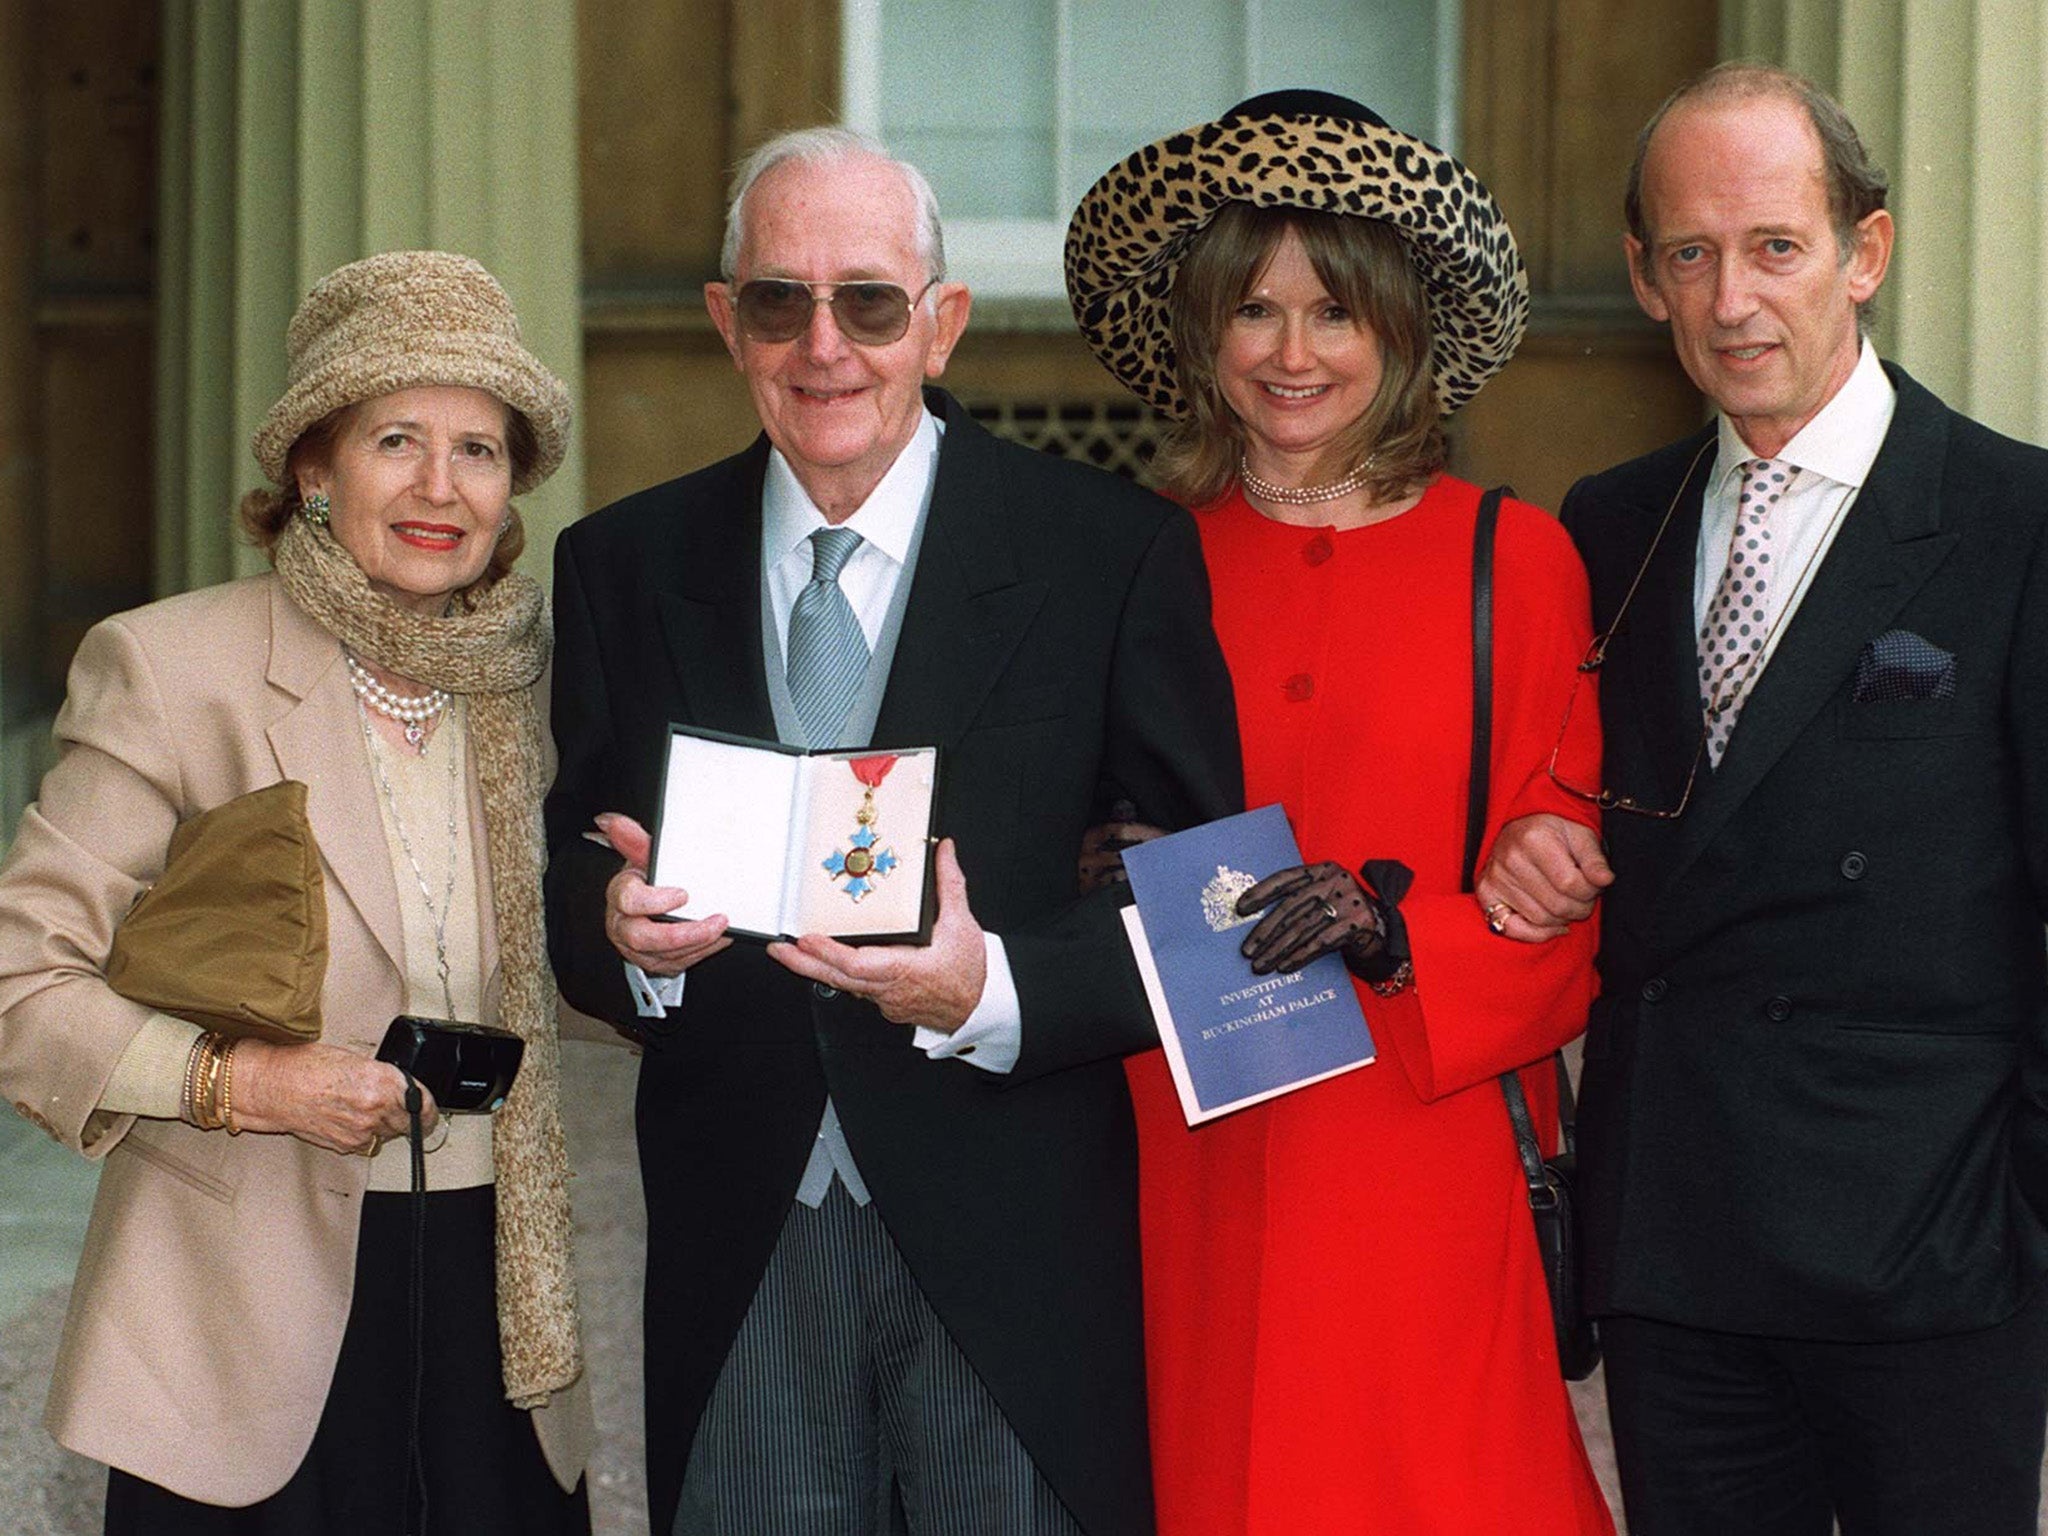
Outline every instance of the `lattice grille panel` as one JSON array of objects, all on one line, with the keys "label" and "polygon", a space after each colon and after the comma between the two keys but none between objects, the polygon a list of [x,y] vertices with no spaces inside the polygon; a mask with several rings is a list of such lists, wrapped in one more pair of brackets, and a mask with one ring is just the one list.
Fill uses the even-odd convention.
[{"label": "lattice grille panel", "polygon": [[1169,423],[1156,409],[1135,401],[1063,401],[1002,399],[966,402],[971,416],[997,435],[1060,456],[1079,459],[1149,485],[1148,465]]}]

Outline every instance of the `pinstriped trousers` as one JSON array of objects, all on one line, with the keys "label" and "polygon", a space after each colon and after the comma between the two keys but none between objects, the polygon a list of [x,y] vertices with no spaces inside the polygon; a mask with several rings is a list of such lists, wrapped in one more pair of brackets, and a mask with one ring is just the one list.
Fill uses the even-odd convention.
[{"label": "pinstriped trousers", "polygon": [[873,1205],[857,1206],[836,1178],[818,1209],[795,1203],[712,1392],[691,1452],[672,1536],[984,1536],[1081,1536],[1080,1529],[1030,1459],[995,1402],[920,1291]]}]

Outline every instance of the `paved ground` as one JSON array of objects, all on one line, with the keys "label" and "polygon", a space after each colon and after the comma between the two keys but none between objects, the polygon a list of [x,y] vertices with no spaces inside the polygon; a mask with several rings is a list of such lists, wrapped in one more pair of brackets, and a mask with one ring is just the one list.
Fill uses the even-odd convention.
[{"label": "paved ground", "polygon": [[[104,1471],[56,1448],[38,1424],[51,1360],[92,1186],[93,1170],[54,1148],[22,1121],[0,1127],[0,1510],[9,1536],[98,1536]],[[633,1059],[622,1050],[571,1042],[565,1048],[566,1119],[574,1167],[579,1269],[602,1445],[592,1474],[596,1536],[645,1536],[637,1343],[642,1215],[630,1130]],[[1611,1464],[1597,1379],[1575,1391],[1595,1460],[1611,1490]]]}]

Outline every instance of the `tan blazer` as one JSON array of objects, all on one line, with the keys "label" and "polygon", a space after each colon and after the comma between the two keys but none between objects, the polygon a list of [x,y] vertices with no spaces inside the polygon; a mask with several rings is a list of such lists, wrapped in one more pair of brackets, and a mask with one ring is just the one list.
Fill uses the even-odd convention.
[{"label": "tan blazer", "polygon": [[[304,1459],[327,1397],[350,1304],[367,1159],[328,1153],[290,1136],[228,1134],[93,1110],[115,1065],[148,1012],[108,989],[101,973],[115,926],[160,870],[177,822],[282,777],[303,780],[326,879],[330,959],[323,1001],[325,1041],[371,1055],[403,1000],[398,894],[341,648],[268,574],[169,599],[99,623],[80,645],[56,728],[62,751],[0,872],[0,1097],[63,1143],[104,1164],[53,1375],[46,1424],[60,1444],[194,1499],[238,1507],[274,1494]],[[582,1474],[594,1434],[584,1382],[533,1416],[549,1465],[566,1489]],[[484,924],[485,1021],[494,1020],[499,992],[495,934]],[[489,872],[479,856],[479,904],[490,911]],[[484,849],[482,821],[473,808],[475,847]]]}]

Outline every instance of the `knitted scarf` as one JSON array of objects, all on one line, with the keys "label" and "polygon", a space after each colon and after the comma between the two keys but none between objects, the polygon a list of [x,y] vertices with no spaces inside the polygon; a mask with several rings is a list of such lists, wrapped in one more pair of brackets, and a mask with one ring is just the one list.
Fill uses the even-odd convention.
[{"label": "knitted scarf", "polygon": [[517,1407],[536,1408],[576,1379],[582,1368],[572,1261],[567,1162],[559,1110],[559,1044],[555,1024],[555,988],[546,953],[540,895],[545,846],[541,823],[545,755],[533,686],[547,664],[552,644],[541,589],[532,579],[515,572],[462,600],[449,617],[424,617],[401,608],[373,589],[355,560],[329,534],[294,517],[273,546],[275,567],[292,601],[357,655],[415,682],[466,696],[472,753],[481,789],[503,982],[500,1023],[527,1043],[514,1091],[494,1118],[497,1304],[506,1397]]}]

